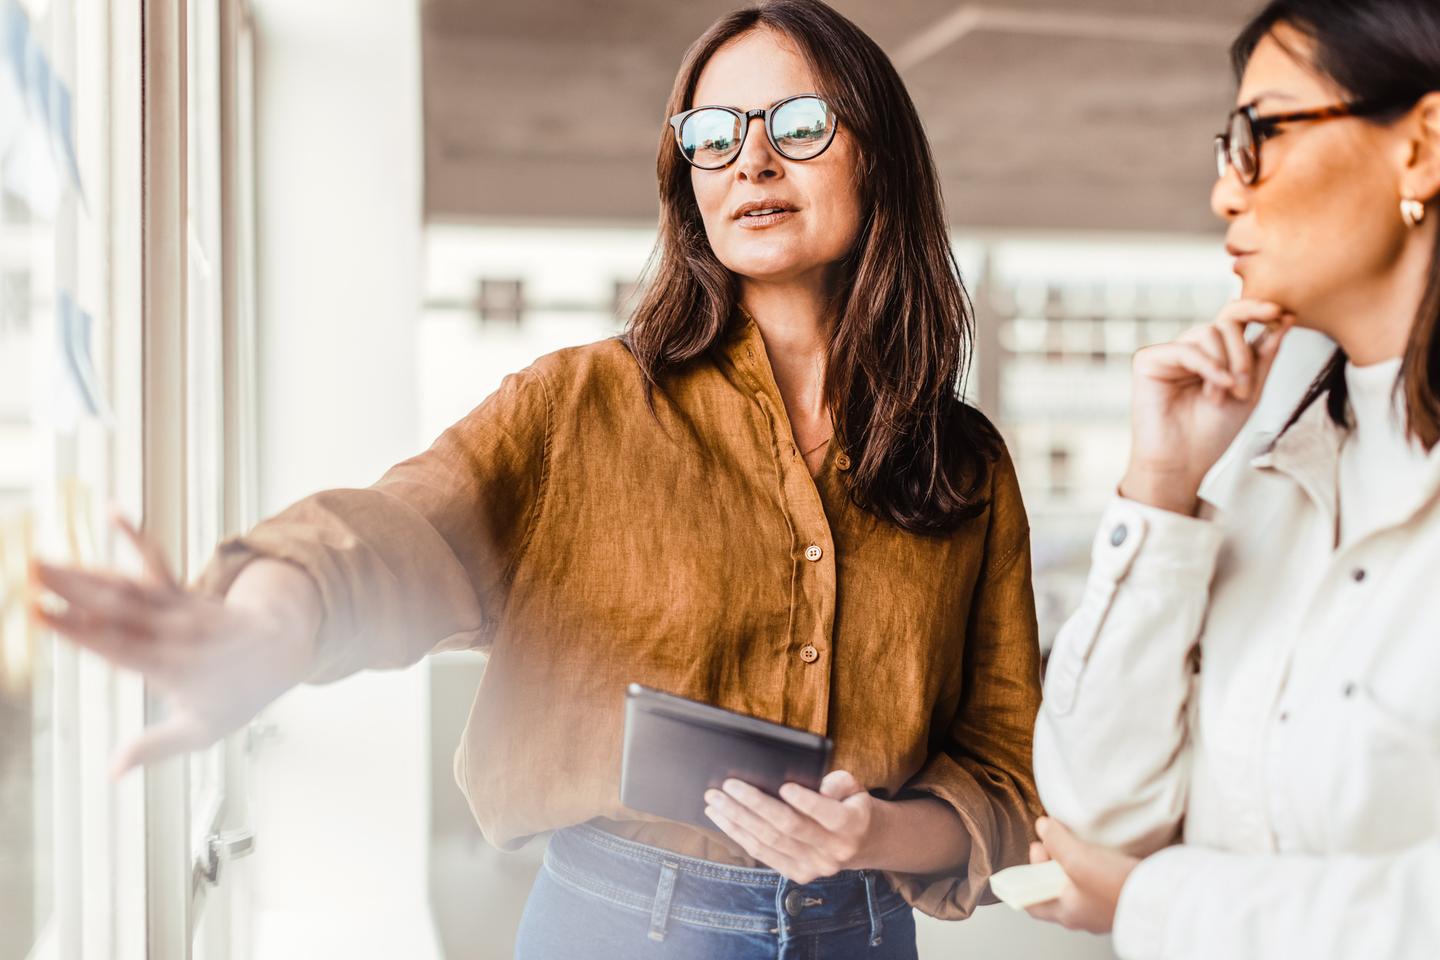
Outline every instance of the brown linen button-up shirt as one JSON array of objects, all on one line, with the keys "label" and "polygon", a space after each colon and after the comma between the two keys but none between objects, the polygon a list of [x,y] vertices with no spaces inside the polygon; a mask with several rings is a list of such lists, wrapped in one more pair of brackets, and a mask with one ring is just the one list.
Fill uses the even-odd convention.
[{"label": "brown linen button-up shirt", "polygon": [[970,914],[995,869],[1026,860],[1031,823],[1039,811],[1031,770],[1032,732],[1039,701],[1039,663],[1026,516],[1010,458],[1002,454],[983,489],[989,509],[948,536],[928,537],[909,533],[857,508],[845,494],[846,455],[833,445],[815,478],[797,450],[757,327],[743,319],[713,356],[667,379],[651,413],[638,366],[618,339],[561,351],[516,374],[424,452],[394,466],[371,488],[321,491],[220,545],[197,587],[219,597],[247,562],[261,555],[293,562],[314,578],[324,610],[311,682],[328,682],[367,667],[406,667],[434,649],[472,648],[488,653],[488,664],[455,759],[455,774],[487,839],[509,849],[538,833],[593,819],[616,834],[692,856],[747,866],[758,865],[723,834],[630,811],[618,801],[624,692],[631,681],[829,736],[835,743],[834,763],[881,797],[930,794],[954,807],[972,838],[970,859],[934,876],[888,875],[907,900],[926,913],[955,920]]}]

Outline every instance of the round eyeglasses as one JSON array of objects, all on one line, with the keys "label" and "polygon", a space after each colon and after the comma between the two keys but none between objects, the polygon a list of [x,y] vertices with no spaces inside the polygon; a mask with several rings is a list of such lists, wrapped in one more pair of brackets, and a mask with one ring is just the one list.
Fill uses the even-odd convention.
[{"label": "round eyeglasses", "polygon": [[1254,104],[1239,107],[1229,114],[1225,132],[1215,136],[1214,145],[1218,177],[1224,178],[1228,168],[1233,167],[1242,183],[1248,186],[1256,184],[1261,175],[1260,154],[1262,142],[1275,136],[1282,124],[1319,121],[1348,117],[1365,117],[1385,113],[1407,105],[1390,102],[1364,101],[1336,105],[1313,110],[1275,115],[1261,116]]},{"label": "round eyeglasses", "polygon": [[804,94],[781,99],[767,108],[743,111],[723,106],[701,106],[673,116],[669,120],[682,156],[694,167],[709,170],[724,168],[738,158],[743,147],[752,119],[763,118],[768,143],[782,156],[795,162],[813,159],[825,151],[834,139],[838,120],[825,100],[814,94]]}]

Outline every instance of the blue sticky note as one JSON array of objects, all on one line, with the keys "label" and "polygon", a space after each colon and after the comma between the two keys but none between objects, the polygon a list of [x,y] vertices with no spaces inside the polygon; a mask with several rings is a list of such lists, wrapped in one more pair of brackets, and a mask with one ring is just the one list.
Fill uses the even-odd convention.
[{"label": "blue sticky note", "polygon": [[68,170],[72,183],[80,197],[82,204],[87,206],[74,142],[72,116],[72,98],[67,86],[62,81],[57,81],[53,92],[51,126],[55,142]]},{"label": "blue sticky note", "polygon": [[4,57],[4,66],[11,71],[17,87],[24,95],[27,79],[27,53],[29,46],[29,23],[27,15],[17,0],[4,0],[3,9],[4,41],[3,51]]},{"label": "blue sticky note", "polygon": [[27,88],[28,101],[33,117],[48,128],[51,116],[50,107],[53,71],[47,57],[39,47],[33,43],[28,46],[26,58]]},{"label": "blue sticky note", "polygon": [[108,418],[108,411],[100,391],[92,357],[91,344],[94,323],[92,315],[79,309],[67,291],[57,291],[57,333],[59,350],[66,379],[81,407],[89,416],[104,420]]}]

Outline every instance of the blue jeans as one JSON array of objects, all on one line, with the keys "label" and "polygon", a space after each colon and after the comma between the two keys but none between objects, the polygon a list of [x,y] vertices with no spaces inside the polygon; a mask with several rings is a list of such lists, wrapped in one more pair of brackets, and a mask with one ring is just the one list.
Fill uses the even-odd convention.
[{"label": "blue jeans", "polygon": [[585,824],[555,832],[524,911],[516,941],[515,960],[632,960],[636,958],[683,958],[687,960],[853,960],[916,960],[915,927],[911,909],[878,872],[847,871],[800,886],[770,870],[734,867],[686,857],[624,839]]}]

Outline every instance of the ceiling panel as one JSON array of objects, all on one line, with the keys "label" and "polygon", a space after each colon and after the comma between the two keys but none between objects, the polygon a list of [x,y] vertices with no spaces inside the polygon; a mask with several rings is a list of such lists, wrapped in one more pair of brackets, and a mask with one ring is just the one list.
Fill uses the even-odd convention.
[{"label": "ceiling panel", "polygon": [[[1209,142],[1232,95],[1224,42],[1253,5],[1232,0],[1017,0],[979,5],[906,0],[849,2],[836,3],[897,59],[933,142],[951,220],[960,226],[1201,231],[1215,228],[1207,203],[1213,172]],[[686,46],[732,4],[665,0],[535,0],[523,4],[424,0],[423,17],[427,215],[439,220],[560,218],[568,220],[651,221],[656,216],[654,150],[664,124],[664,102]]]}]

